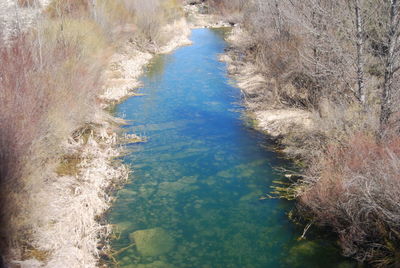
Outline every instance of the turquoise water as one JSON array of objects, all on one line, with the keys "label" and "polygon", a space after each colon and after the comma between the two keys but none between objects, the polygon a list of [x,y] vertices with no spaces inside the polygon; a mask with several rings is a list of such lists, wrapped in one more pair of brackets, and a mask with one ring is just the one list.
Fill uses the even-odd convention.
[{"label": "turquoise water", "polygon": [[[275,199],[259,200],[269,192],[273,180],[279,179],[279,175],[273,171],[273,167],[288,166],[289,162],[279,158],[277,154],[267,149],[270,144],[266,137],[250,128],[244,117],[240,91],[229,83],[225,64],[217,60],[218,54],[223,53],[226,44],[223,39],[223,32],[209,29],[197,29],[192,32],[193,45],[181,48],[169,55],[160,56],[155,59],[142,79],[144,86],[140,91],[144,96],[131,98],[116,107],[116,115],[130,121],[126,128],[126,132],[144,135],[149,139],[146,143],[129,145],[130,152],[123,160],[134,169],[131,182],[118,192],[117,199],[108,216],[119,236],[111,243],[115,251],[131,246],[115,256],[121,267],[229,268],[302,267],[353,267],[351,263],[340,257],[337,249],[330,240],[317,239],[310,230],[311,240],[297,241],[303,230],[288,220],[287,214],[294,205],[290,202]],[[151,234],[151,238],[140,240],[134,234]]]}]

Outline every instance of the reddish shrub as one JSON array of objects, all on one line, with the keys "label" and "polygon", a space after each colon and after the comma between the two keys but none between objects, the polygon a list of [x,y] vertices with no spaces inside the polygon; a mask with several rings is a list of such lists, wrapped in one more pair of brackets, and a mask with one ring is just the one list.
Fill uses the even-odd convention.
[{"label": "reddish shrub", "polygon": [[311,186],[300,197],[301,205],[310,210],[318,223],[332,227],[339,234],[341,244],[346,255],[353,256],[361,260],[373,261],[376,265],[381,266],[394,265],[396,261],[395,257],[396,251],[400,250],[400,138],[396,137],[382,142],[377,142],[374,137],[358,134],[349,139],[344,146],[330,145],[321,160],[317,163],[321,178],[316,182],[309,182]]},{"label": "reddish shrub", "polygon": [[[68,136],[79,126],[91,120],[97,105],[95,105],[97,92],[100,88],[99,84],[100,66],[99,62],[91,62],[83,57],[79,45],[61,40],[40,45],[36,35],[22,35],[16,39],[11,41],[9,45],[0,45],[0,120],[0,219],[1,235],[15,239],[20,235],[24,236],[19,225],[15,227],[15,223],[26,224],[22,221],[16,221],[14,217],[23,217],[21,210],[28,211],[30,193],[34,194],[35,190],[45,183],[47,163],[53,161],[61,154],[61,142],[67,140]],[[15,199],[24,196],[24,203]]]},{"label": "reddish shrub", "polygon": [[25,36],[15,40],[11,47],[0,47],[0,59],[2,63],[0,66],[0,103],[1,107],[0,120],[1,127],[0,142],[1,146],[0,153],[0,178],[3,182],[6,178],[13,179],[21,172],[20,166],[23,156],[30,147],[32,140],[40,129],[40,118],[43,113],[43,107],[47,106],[45,98],[41,98],[43,92],[35,92],[30,88],[33,82],[31,74],[36,69],[34,55],[27,42]]}]

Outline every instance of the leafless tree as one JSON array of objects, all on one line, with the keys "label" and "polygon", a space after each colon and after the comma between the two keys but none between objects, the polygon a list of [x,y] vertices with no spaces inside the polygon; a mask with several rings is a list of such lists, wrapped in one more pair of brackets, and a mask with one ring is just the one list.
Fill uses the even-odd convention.
[{"label": "leafless tree", "polygon": [[396,88],[394,84],[394,80],[395,74],[399,71],[400,67],[400,21],[399,6],[400,4],[398,0],[390,0],[389,7],[389,21],[387,27],[387,51],[385,57],[385,66],[384,79],[383,92],[381,102],[381,110],[380,119],[381,129],[381,133],[383,133],[393,112],[393,108],[395,93]]},{"label": "leafless tree", "polygon": [[[302,95],[323,97],[313,99],[312,105],[302,105],[303,109],[320,111],[315,122],[322,123],[305,137],[295,131],[283,140],[294,141],[289,146],[302,148],[300,155],[309,160],[305,178],[299,188],[306,191],[298,194],[304,208],[315,217],[315,222],[332,227],[339,235],[345,254],[361,260],[371,261],[383,267],[390,265],[399,266],[395,259],[400,249],[400,238],[399,175],[400,141],[396,136],[382,135],[393,126],[394,118],[400,122],[397,114],[400,104],[400,0],[280,0],[250,0],[243,23],[250,40],[242,43],[245,57],[259,67],[256,71],[267,78],[266,89],[262,94],[278,98],[279,105],[292,108],[297,105]],[[320,112],[325,102],[330,109],[330,114]],[[291,89],[289,101],[283,100],[287,95],[287,88]],[[379,132],[379,125],[382,141],[372,134]],[[275,89],[279,94],[270,94],[270,87]],[[271,101],[271,98],[259,98],[260,101]]]},{"label": "leafless tree", "polygon": [[359,0],[354,0],[354,6],[356,22],[356,35],[357,57],[357,71],[358,93],[358,98],[365,110],[366,100],[364,76],[364,34],[363,19],[361,1]]}]

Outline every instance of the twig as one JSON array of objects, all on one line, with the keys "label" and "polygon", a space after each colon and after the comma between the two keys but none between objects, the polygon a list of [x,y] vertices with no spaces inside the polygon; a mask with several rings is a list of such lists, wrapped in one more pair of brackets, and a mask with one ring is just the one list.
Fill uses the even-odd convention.
[{"label": "twig", "polygon": [[111,256],[116,256],[122,253],[128,249],[136,245],[134,244],[136,243],[133,243],[128,246],[119,250],[114,253],[111,254]]},{"label": "twig", "polygon": [[313,223],[314,222],[309,222],[311,223],[307,224],[303,231],[303,233],[299,239],[300,240],[307,238],[305,236],[307,232]]}]

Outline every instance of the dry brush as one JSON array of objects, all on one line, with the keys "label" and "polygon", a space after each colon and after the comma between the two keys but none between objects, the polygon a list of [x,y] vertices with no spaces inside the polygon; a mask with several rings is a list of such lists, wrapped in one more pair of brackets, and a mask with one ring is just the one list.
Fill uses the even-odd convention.
[{"label": "dry brush", "polygon": [[[27,265],[43,263],[49,267],[75,267],[94,267],[103,248],[97,243],[107,235],[109,230],[97,221],[110,203],[108,192],[113,180],[126,178],[127,169],[110,161],[118,155],[115,133],[116,121],[101,109],[103,100],[98,97],[103,94],[104,74],[112,55],[120,45],[128,41],[139,49],[153,53],[156,47],[165,44],[171,38],[170,33],[163,33],[161,28],[181,17],[179,3],[173,0],[157,1],[155,8],[143,0],[132,1],[86,0],[53,0],[44,9],[43,15],[36,20],[30,29],[22,29],[13,39],[0,43],[0,126],[0,212],[0,237],[1,255],[8,257],[7,261],[18,259]],[[38,5],[39,1],[17,1],[21,8],[27,9]]]},{"label": "dry brush", "polygon": [[[247,68],[249,61],[253,67],[252,76],[259,77],[253,85],[247,85],[246,101],[250,103],[249,107],[256,112],[265,109],[299,109],[309,113],[313,120],[312,128],[295,127],[285,131],[280,140],[286,147],[285,151],[295,158],[300,158],[305,165],[303,179],[296,183],[289,192],[298,198],[300,210],[306,218],[320,225],[328,226],[338,234],[344,254],[380,267],[398,266],[399,242],[399,218],[398,195],[400,191],[399,148],[399,109],[400,105],[399,58],[400,17],[398,1],[355,0],[347,1],[310,0],[268,1],[252,0],[247,2],[242,11],[241,31],[234,31],[241,34],[229,53],[240,69]],[[227,10],[228,1],[210,1],[213,7],[220,8],[220,12]]]}]

